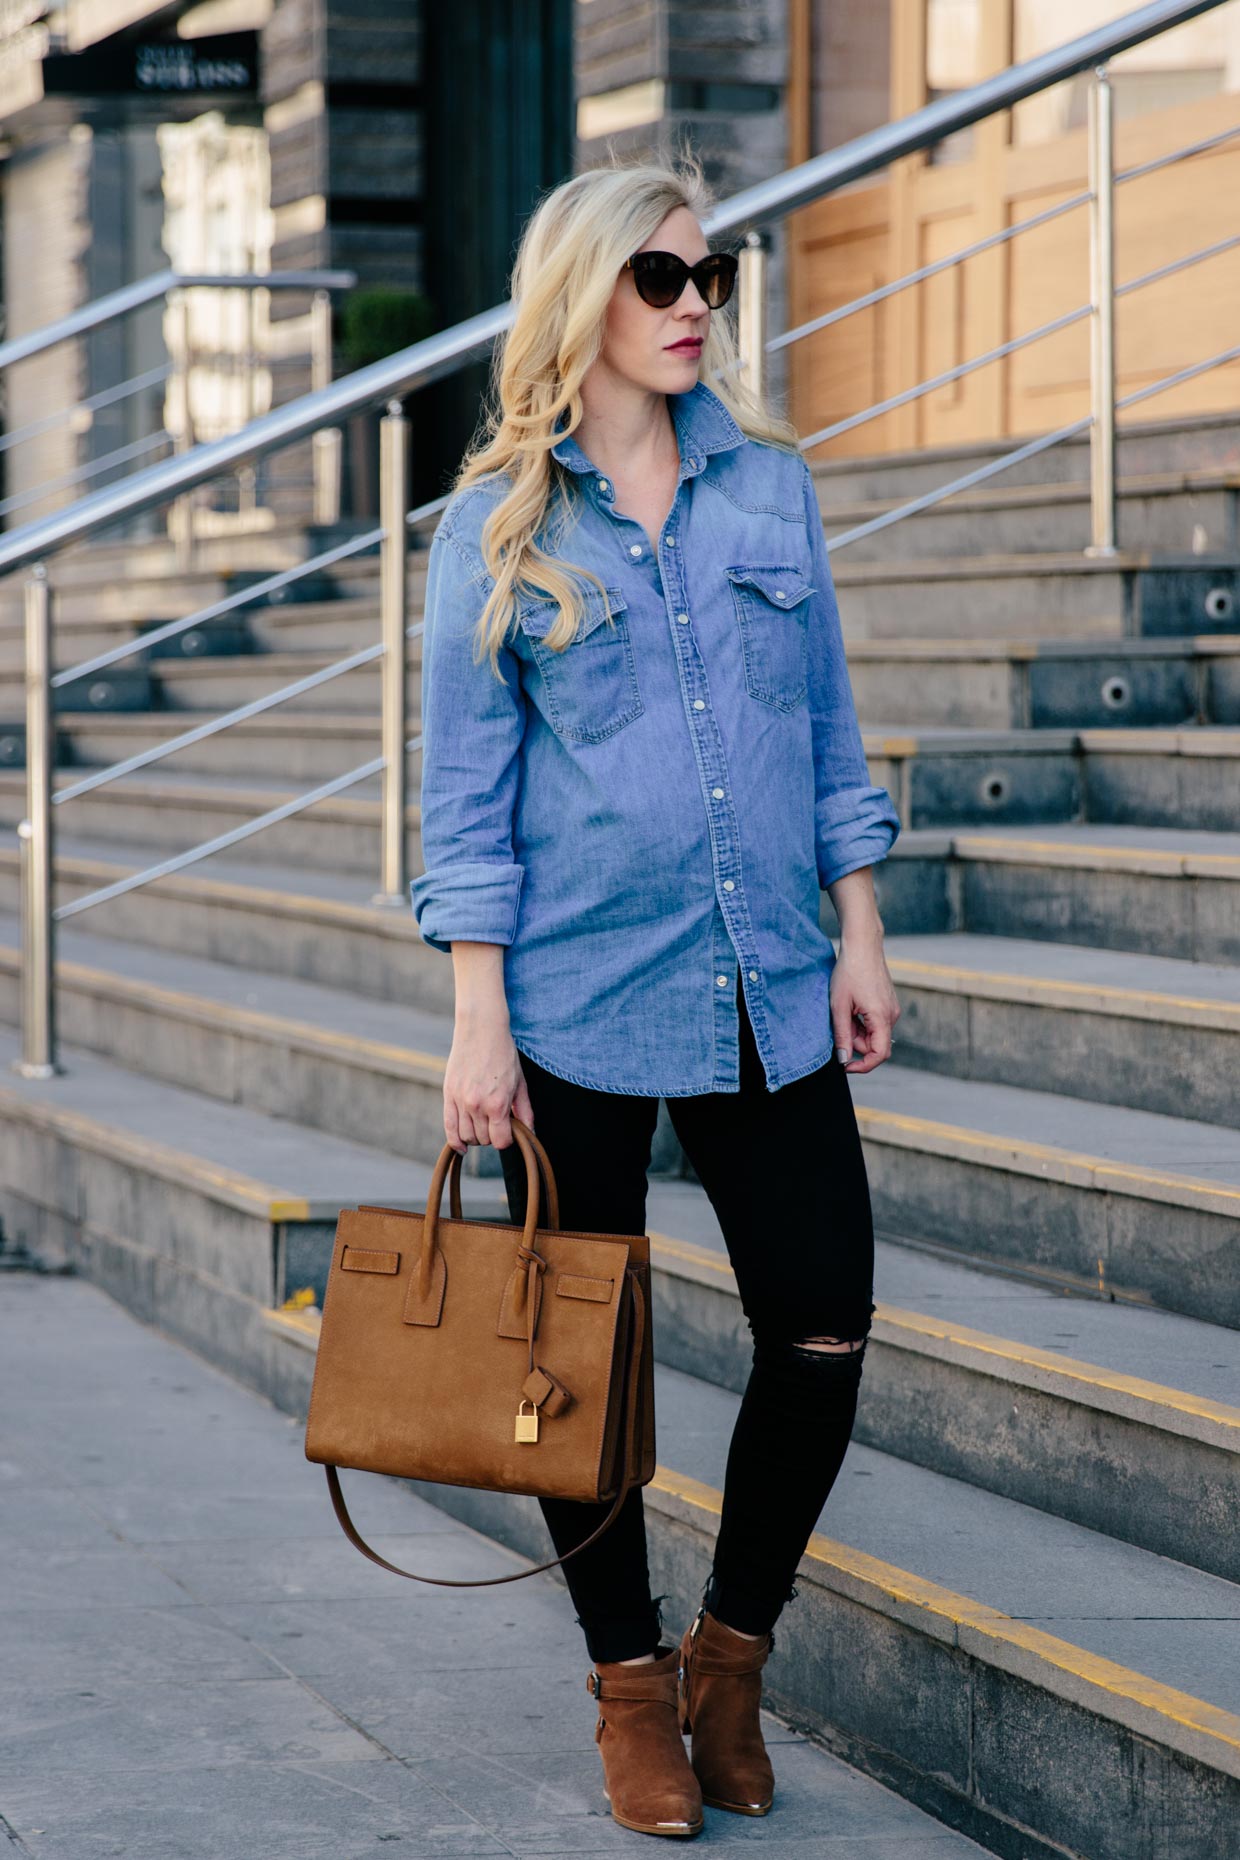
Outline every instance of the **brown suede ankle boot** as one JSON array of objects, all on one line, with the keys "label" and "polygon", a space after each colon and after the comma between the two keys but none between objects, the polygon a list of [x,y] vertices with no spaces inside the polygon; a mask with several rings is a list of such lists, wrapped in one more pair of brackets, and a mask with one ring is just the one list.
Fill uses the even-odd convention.
[{"label": "brown suede ankle boot", "polygon": [[605,1791],[614,1820],[629,1829],[658,1835],[693,1836],[704,1826],[701,1790],[689,1760],[678,1724],[678,1649],[661,1649],[653,1663],[596,1662],[585,1682],[600,1707],[594,1736],[600,1747],[605,1776]]},{"label": "brown suede ankle boot", "polygon": [[703,1604],[680,1644],[681,1680],[679,1714],[681,1729],[692,1733],[692,1764],[706,1804],[744,1814],[765,1816],[773,1803],[774,1775],[760,1727],[761,1672],[773,1644],[769,1633],[760,1640],[749,1639],[721,1623]]}]

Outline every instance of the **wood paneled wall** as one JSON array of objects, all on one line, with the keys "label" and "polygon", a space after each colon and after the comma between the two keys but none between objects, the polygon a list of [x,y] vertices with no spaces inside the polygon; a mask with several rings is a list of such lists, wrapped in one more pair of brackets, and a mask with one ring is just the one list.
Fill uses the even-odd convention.
[{"label": "wood paneled wall", "polygon": [[[803,435],[819,430],[1088,302],[1088,210],[1082,206],[792,346],[791,413]],[[854,187],[804,210],[789,223],[789,323],[795,326],[1088,188],[1087,134],[1081,129],[1039,146],[1011,147],[1006,112],[976,126],[970,160],[935,165],[922,154],[893,165],[883,179]],[[823,444],[811,456],[849,455],[1031,435],[1084,415],[1089,405],[1089,322],[1085,320]],[[1120,396],[1233,345],[1240,286],[1240,250],[1233,250],[1121,298],[1116,314]],[[1117,190],[1116,270],[1120,284],[1235,233],[1234,202],[1240,198],[1240,137],[1220,149],[1123,184]],[[1225,93],[1130,118],[1116,125],[1116,167],[1120,170],[1240,124],[1240,95]],[[904,116],[925,102],[922,0],[892,0],[892,116]],[[1151,398],[1128,416],[1156,418],[1240,407],[1240,364],[1231,363]],[[986,70],[1010,63],[1007,6],[984,8]]]}]

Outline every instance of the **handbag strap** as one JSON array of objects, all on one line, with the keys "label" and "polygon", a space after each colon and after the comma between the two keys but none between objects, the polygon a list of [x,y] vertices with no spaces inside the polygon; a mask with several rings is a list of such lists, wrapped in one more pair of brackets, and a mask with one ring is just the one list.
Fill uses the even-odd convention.
[{"label": "handbag strap", "polygon": [[625,1420],[625,1472],[607,1517],[589,1536],[562,1557],[506,1576],[484,1579],[460,1580],[424,1576],[399,1568],[377,1553],[361,1537],[348,1513],[335,1464],[324,1464],[335,1513],[347,1538],[365,1556],[391,1573],[439,1586],[489,1586],[521,1579],[556,1567],[596,1541],[613,1522],[636,1480],[640,1462],[637,1434],[637,1406],[646,1320],[646,1304],[638,1273],[629,1268],[626,1275],[630,1285],[634,1319],[630,1327],[630,1347],[626,1355]]}]

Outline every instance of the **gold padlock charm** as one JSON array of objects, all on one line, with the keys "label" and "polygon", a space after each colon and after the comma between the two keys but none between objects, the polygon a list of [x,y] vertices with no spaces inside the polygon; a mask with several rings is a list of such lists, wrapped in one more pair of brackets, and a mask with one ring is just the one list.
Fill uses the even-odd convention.
[{"label": "gold padlock charm", "polygon": [[532,1411],[528,1416],[522,1412],[527,1404],[527,1399],[523,1399],[520,1404],[515,1423],[515,1442],[520,1443],[536,1443],[538,1439],[539,1418],[537,1408],[533,1402],[529,1402]]}]

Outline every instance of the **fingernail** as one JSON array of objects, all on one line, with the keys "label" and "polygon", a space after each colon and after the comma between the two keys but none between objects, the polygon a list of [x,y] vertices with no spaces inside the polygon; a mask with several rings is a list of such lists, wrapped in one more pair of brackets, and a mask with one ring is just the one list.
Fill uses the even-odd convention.
[{"label": "fingernail", "polygon": [[842,1065],[849,1063],[851,1056],[849,1049],[842,1047],[837,1047],[836,1052],[838,1061]]}]

